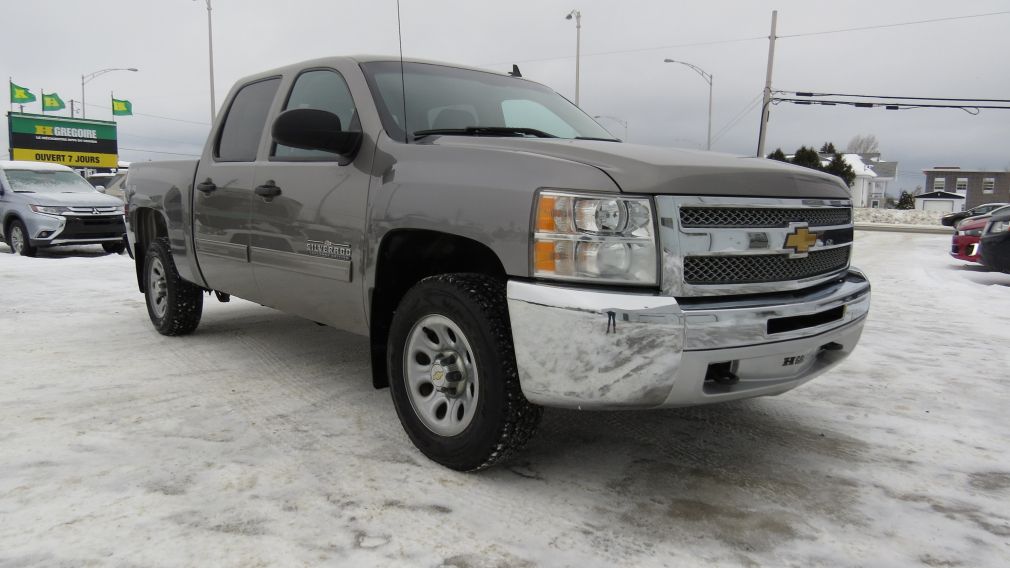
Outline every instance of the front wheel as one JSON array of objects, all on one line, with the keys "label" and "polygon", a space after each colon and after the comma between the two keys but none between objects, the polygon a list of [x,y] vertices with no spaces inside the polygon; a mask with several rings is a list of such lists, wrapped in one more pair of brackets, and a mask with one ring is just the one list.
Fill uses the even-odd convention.
[{"label": "front wheel", "polygon": [[37,247],[31,245],[28,235],[29,234],[23,222],[18,219],[14,219],[10,224],[9,229],[8,244],[13,254],[19,254],[23,256],[32,257],[36,256],[37,251]]},{"label": "front wheel", "polygon": [[144,270],[144,287],[147,307],[150,318],[157,331],[163,335],[172,336],[189,334],[197,328],[201,319],[203,303],[203,289],[182,279],[178,273],[173,260],[168,239],[163,236],[154,240],[147,249]]},{"label": "front wheel", "polygon": [[466,471],[483,469],[507,459],[522,448],[533,435],[542,415],[542,409],[526,400],[519,385],[503,284],[498,280],[479,274],[446,274],[425,279],[409,290],[400,303],[393,318],[387,351],[391,394],[400,421],[414,445],[430,459],[452,469]]}]

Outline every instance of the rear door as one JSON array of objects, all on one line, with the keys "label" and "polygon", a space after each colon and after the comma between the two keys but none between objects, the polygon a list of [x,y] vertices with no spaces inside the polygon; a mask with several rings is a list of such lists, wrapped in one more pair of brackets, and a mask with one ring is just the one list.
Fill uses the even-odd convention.
[{"label": "rear door", "polygon": [[[298,149],[271,143],[268,162],[256,170],[256,185],[272,187],[276,197],[255,196],[253,200],[250,252],[254,272],[264,304],[342,329],[360,333],[366,329],[360,282],[355,281],[353,267],[363,259],[364,214],[369,180],[369,156],[360,150],[353,161],[333,153]],[[281,110],[308,108],[325,110],[339,116],[343,130],[360,132],[361,128],[354,100],[342,74],[332,68],[305,69],[294,78]]]},{"label": "rear door", "polygon": [[254,301],[260,297],[249,260],[250,222],[257,157],[269,111],[280,84],[280,77],[274,77],[255,81],[242,86],[235,94],[213,142],[205,151],[197,172],[194,191],[193,216],[194,241],[200,269],[206,282],[211,288]]}]

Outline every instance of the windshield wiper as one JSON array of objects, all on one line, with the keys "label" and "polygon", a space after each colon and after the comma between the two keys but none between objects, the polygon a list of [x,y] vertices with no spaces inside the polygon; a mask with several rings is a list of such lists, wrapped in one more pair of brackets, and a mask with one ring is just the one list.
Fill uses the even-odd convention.
[{"label": "windshield wiper", "polygon": [[543,131],[531,128],[519,127],[485,126],[470,126],[470,127],[451,129],[439,129],[421,130],[413,132],[414,141],[429,135],[453,135],[476,136],[520,136],[529,135],[541,138],[556,138],[558,137]]},{"label": "windshield wiper", "polygon": [[577,136],[573,139],[582,140],[598,141],[617,142],[622,142],[621,139],[614,138],[592,137]]}]

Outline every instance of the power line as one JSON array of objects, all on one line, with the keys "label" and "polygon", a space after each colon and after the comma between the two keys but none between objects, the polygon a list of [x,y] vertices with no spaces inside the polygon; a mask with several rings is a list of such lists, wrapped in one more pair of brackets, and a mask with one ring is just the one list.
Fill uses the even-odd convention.
[{"label": "power line", "polygon": [[149,153],[162,154],[182,156],[193,157],[201,157],[197,154],[181,153],[164,151],[144,149],[132,148],[119,147],[120,150],[126,150],[142,152]]},{"label": "power line", "polygon": [[[158,115],[134,112],[133,115],[166,120],[183,123],[186,123],[203,126],[210,126],[209,123],[169,117]],[[88,103],[87,106],[91,106],[97,108],[111,111],[111,107],[107,107],[100,105]]]},{"label": "power line", "polygon": [[750,112],[759,104],[763,96],[763,91],[755,97],[740,111],[724,124],[713,137],[713,143],[720,139],[737,125]]},{"label": "power line", "polygon": [[775,104],[785,102],[802,105],[849,106],[860,108],[868,108],[883,107],[888,110],[905,110],[921,108],[942,108],[959,109],[974,115],[979,114],[981,110],[989,109],[1010,110],[1010,106],[986,105],[962,105],[940,104],[904,104],[892,102],[862,102],[838,100],[818,100],[776,97],[770,100]]},{"label": "power line", "polygon": [[949,101],[956,102],[981,102],[1004,103],[1010,103],[1010,99],[993,99],[959,98],[924,97],[908,96],[867,95],[863,94],[826,93],[803,91],[777,90],[773,93],[786,94],[808,97],[821,97],[834,96],[854,98],[863,98],[884,99],[907,100]]},{"label": "power line", "polygon": [[[735,43],[767,39],[767,36],[751,37],[679,44],[642,48],[585,53],[581,54],[582,57],[631,53],[690,47]],[[500,65],[507,65],[517,63],[527,63],[549,61],[565,59],[573,59],[575,56],[561,56],[557,57],[552,57],[522,60],[515,60],[503,62],[477,64],[478,67],[490,67]]]},{"label": "power line", "polygon": [[979,14],[947,17],[913,21],[848,28],[822,31],[783,35],[776,36],[780,39],[786,38],[805,37],[841,33],[848,32],[888,28],[931,23],[977,18],[990,16],[1010,14],[1010,10],[997,12]]},{"label": "power line", "polygon": [[[1009,10],[989,13],[947,17],[869,26],[865,26],[823,31],[781,35],[777,35],[776,39],[803,37],[897,27],[985,17],[1010,14]],[[767,35],[750,37],[688,43],[642,48],[584,53],[580,56],[585,57],[654,51],[668,49],[736,43],[768,39]],[[516,60],[477,64],[478,67],[489,67],[519,63],[529,63],[569,59],[575,56],[559,56],[521,60]]]}]

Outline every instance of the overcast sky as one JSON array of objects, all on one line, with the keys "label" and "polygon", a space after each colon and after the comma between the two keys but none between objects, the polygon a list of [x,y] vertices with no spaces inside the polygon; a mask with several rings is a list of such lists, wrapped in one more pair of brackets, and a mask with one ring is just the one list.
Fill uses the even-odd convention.
[{"label": "overcast sky", "polygon": [[[664,57],[688,61],[714,75],[713,150],[750,155],[757,149],[758,98],[764,85],[771,11],[779,10],[774,89],[884,95],[1010,99],[1010,14],[871,30],[793,37],[780,36],[1010,10],[1007,0],[799,1],[750,0],[693,2],[654,1],[526,0],[491,2],[468,0],[401,0],[404,55],[504,70],[518,62],[524,75],[575,99],[575,23],[563,18],[574,7],[582,12],[581,106],[591,115],[611,115],[627,121],[630,142],[694,148],[705,147],[708,85],[688,67],[663,63]],[[81,99],[81,75],[109,67],[137,67],[140,72],[110,72],[87,83],[88,118],[110,119],[109,94],[132,101],[136,115],[119,119],[120,158],[131,161],[172,158],[177,154],[198,154],[210,125],[206,0],[49,0],[39,2],[5,2],[1,74],[34,91],[58,92],[65,101]],[[773,107],[766,151],[832,142],[841,148],[855,135],[876,135],[884,159],[899,161],[899,176],[891,191],[923,184],[922,168],[953,164],[966,168],[1010,169],[1010,110],[988,110],[974,117],[957,109],[895,111],[781,104]],[[276,66],[327,55],[397,52],[396,1],[285,0],[213,0],[216,87],[218,105],[237,78]],[[621,125],[604,118],[600,123],[622,137]],[[4,136],[0,148],[6,156],[8,140]],[[36,103],[25,111],[40,112]]]}]

